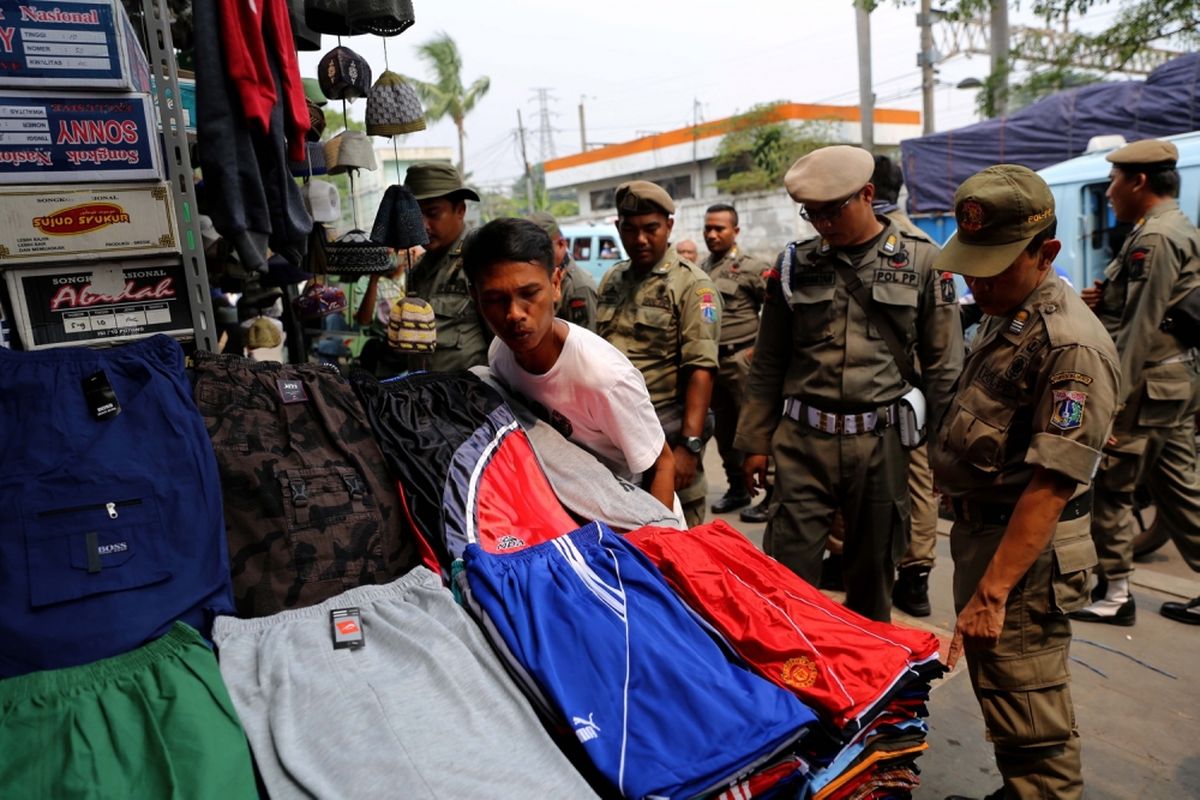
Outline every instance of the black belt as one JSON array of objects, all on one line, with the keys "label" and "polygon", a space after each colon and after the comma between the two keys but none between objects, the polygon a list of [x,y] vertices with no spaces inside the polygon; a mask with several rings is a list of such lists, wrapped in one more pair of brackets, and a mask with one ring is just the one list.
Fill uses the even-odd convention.
[{"label": "black belt", "polygon": [[[952,502],[955,514],[957,519],[968,523],[1002,527],[1007,525],[1012,517],[1015,506],[980,503],[955,497]],[[1059,518],[1060,523],[1078,519],[1092,513],[1093,492],[1089,489],[1086,493],[1067,502]]]}]

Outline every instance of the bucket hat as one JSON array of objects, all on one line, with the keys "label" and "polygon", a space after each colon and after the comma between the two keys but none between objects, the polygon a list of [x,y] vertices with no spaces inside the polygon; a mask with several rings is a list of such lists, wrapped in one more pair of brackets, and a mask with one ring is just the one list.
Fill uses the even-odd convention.
[{"label": "bucket hat", "polygon": [[384,37],[400,35],[415,23],[415,17],[411,0],[349,0],[348,21],[350,27],[357,33],[369,33]]},{"label": "bucket hat", "polygon": [[409,189],[400,185],[393,185],[388,187],[380,204],[371,233],[371,240],[397,250],[428,244],[428,237],[417,200]]},{"label": "bucket hat", "polygon": [[378,136],[392,136],[426,129],[426,122],[421,104],[413,88],[397,72],[385,71],[374,84],[367,97],[366,118],[366,130],[369,135]]},{"label": "bucket hat", "polygon": [[358,98],[367,96],[370,90],[372,77],[371,68],[363,57],[347,47],[339,46],[326,53],[321,59],[318,66],[318,80],[322,91],[328,99],[353,101]]},{"label": "bucket hat", "polygon": [[432,162],[420,162],[410,166],[406,173],[404,186],[409,189],[417,200],[423,200],[456,195],[476,201],[480,201],[479,195],[464,183],[460,172],[451,164]]},{"label": "bucket hat", "polygon": [[326,161],[328,174],[341,174],[355,169],[376,170],[378,166],[371,141],[364,132],[347,130],[342,132],[324,144]]}]

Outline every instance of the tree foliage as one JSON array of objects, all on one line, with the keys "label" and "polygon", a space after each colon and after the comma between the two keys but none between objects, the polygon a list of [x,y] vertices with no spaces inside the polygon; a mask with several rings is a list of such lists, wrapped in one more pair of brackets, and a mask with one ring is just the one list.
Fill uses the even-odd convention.
[{"label": "tree foliage", "polygon": [[462,58],[455,42],[447,33],[441,32],[419,46],[417,52],[434,77],[431,82],[408,78],[425,106],[425,116],[431,124],[449,116],[457,128],[459,144],[459,168],[465,175],[465,117],[487,93],[490,87],[490,78],[485,76],[477,78],[468,86],[464,86],[462,75]]},{"label": "tree foliage", "polygon": [[719,171],[728,173],[727,177],[717,179],[718,191],[734,194],[779,189],[786,172],[798,158],[833,141],[832,121],[807,121],[798,125],[787,122],[776,121],[773,111],[779,102],[754,106],[750,111],[733,118],[733,129],[723,137],[718,147],[714,162]]}]

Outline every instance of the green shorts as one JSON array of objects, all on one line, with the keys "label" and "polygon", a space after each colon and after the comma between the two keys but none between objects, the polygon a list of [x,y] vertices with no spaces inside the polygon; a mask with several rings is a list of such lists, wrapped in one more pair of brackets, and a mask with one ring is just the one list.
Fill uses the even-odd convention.
[{"label": "green shorts", "polygon": [[248,745],[213,654],[196,630],[178,621],[166,635],[131,652],[83,666],[37,672],[0,681],[0,793],[6,798],[219,798],[223,800],[258,797]]}]

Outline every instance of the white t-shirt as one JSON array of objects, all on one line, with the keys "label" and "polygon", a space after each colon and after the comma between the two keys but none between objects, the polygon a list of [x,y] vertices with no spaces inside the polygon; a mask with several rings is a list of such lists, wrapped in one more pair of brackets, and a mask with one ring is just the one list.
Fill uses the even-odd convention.
[{"label": "white t-shirt", "polygon": [[567,438],[590,451],[621,477],[629,478],[648,470],[658,459],[666,437],[650,400],[643,376],[619,350],[591,331],[568,322],[568,331],[560,357],[547,373],[539,375],[530,374],[518,364],[510,348],[498,337],[493,340],[489,352],[490,369],[511,391]]}]

